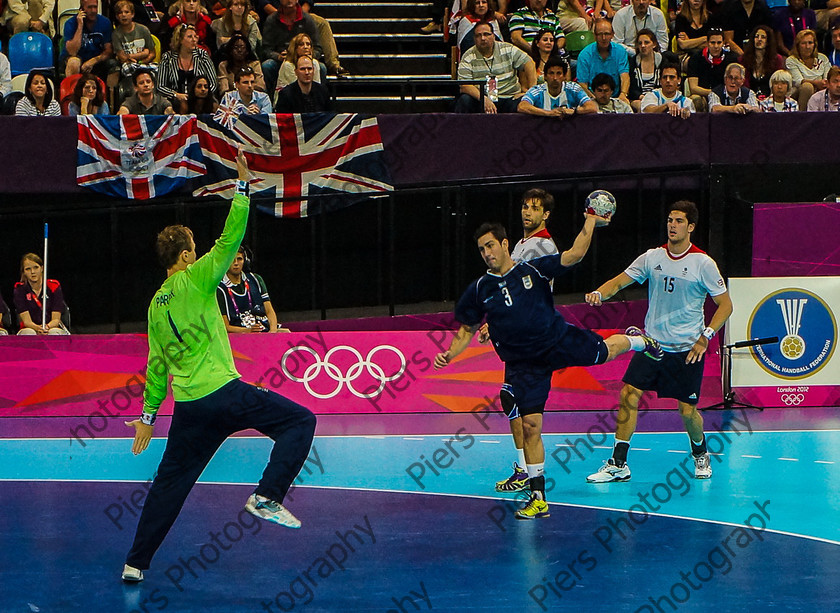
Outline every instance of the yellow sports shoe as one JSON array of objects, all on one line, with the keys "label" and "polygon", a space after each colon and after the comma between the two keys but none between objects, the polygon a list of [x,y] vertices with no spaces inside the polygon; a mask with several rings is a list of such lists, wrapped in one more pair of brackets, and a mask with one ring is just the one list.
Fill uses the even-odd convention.
[{"label": "yellow sports shoe", "polygon": [[538,494],[534,493],[525,507],[517,511],[515,514],[516,519],[527,520],[538,518],[546,518],[550,516],[549,507],[546,501],[541,498]]}]

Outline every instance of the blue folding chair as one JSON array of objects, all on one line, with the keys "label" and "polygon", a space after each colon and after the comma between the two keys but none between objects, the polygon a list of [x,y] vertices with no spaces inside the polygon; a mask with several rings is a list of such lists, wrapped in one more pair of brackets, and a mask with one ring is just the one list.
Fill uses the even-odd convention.
[{"label": "blue folding chair", "polygon": [[8,47],[9,51],[8,55],[11,67],[12,76],[27,74],[33,69],[46,69],[51,71],[54,69],[53,48],[51,40],[47,35],[36,32],[22,32],[13,36],[9,41]]}]

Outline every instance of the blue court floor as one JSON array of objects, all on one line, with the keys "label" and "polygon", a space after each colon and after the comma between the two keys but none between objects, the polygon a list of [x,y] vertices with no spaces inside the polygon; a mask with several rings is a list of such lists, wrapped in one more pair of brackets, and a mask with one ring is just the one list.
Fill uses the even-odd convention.
[{"label": "blue court floor", "polygon": [[[118,578],[148,483],[160,458],[166,439],[154,439],[145,454],[134,457],[127,438],[99,438],[81,447],[67,439],[0,439],[0,612],[305,611],[716,611],[840,611],[840,411],[825,411],[790,420],[768,413],[705,414],[714,475],[709,481],[693,480],[685,433],[669,431],[638,432],[628,459],[634,477],[627,483],[592,485],[584,481],[609,456],[612,439],[595,428],[563,428],[563,418],[551,417],[555,433],[544,436],[551,518],[526,522],[514,520],[517,497],[495,495],[492,483],[508,474],[513,457],[510,436],[480,429],[468,415],[442,429],[429,422],[428,432],[340,435],[334,426],[318,437],[287,505],[303,522],[302,530],[290,530],[260,521],[241,510],[265,463],[271,443],[262,437],[244,436],[228,440],[212,460],[141,584],[125,586]],[[675,413],[670,422],[674,430],[682,424]]]}]

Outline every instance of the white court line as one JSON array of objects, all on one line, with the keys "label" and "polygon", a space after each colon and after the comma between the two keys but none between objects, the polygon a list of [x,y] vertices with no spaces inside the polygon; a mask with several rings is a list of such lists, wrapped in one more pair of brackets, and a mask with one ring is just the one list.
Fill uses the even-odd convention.
[{"label": "white court line", "polygon": [[741,457],[747,458],[760,459],[762,458],[762,456],[756,455],[750,455],[742,454]]},{"label": "white court line", "polygon": [[403,437],[402,436],[403,440],[408,440],[421,441],[426,440],[422,437]]},{"label": "white court line", "polygon": [[687,452],[684,450],[670,450],[670,449],[666,451],[670,453],[676,453],[683,454]]},{"label": "white court line", "polygon": [[386,437],[383,435],[366,435],[362,438],[373,439],[383,439]]},{"label": "white court line", "polygon": [[796,458],[779,457],[778,459],[784,461],[790,461],[797,462],[800,460]]},{"label": "white court line", "polygon": [[[593,449],[605,449],[610,450],[608,449],[613,449],[613,447],[607,446],[593,446]],[[641,450],[637,448],[635,448],[633,449],[639,450]]]},{"label": "white court line", "polygon": [[633,451],[651,451],[651,449],[649,448],[635,448],[634,446]]},{"label": "white court line", "polygon": [[499,444],[502,442],[498,440],[480,440],[477,442],[484,443],[495,444]]},{"label": "white court line", "polygon": [[813,461],[816,463],[827,464],[835,464],[835,462],[833,461],[828,461],[818,460]]}]

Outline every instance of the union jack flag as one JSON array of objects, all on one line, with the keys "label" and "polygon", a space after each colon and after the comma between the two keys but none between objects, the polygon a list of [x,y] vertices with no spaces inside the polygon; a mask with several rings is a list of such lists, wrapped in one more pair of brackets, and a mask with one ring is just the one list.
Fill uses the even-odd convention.
[{"label": "union jack flag", "polygon": [[202,158],[197,131],[197,119],[193,116],[102,116],[80,115],[78,119],[77,184],[109,195],[132,199],[148,199],[171,192],[185,183],[186,179],[204,174],[206,170]]},{"label": "union jack flag", "polygon": [[[365,198],[391,191],[390,174],[385,164],[381,137],[376,119],[353,114],[316,114],[240,115],[230,129],[212,121],[199,123],[199,136],[207,167],[206,183],[192,193],[196,196],[216,195],[232,198],[237,176],[235,161],[238,146],[243,146],[251,170],[257,178],[251,182],[252,197],[261,209],[278,217],[303,217],[350,204]],[[260,200],[269,201],[264,206]]]},{"label": "union jack flag", "polygon": [[228,129],[232,129],[234,123],[241,113],[246,110],[245,107],[240,100],[232,100],[230,104],[226,104],[224,99],[216,111],[213,115],[213,119]]}]

